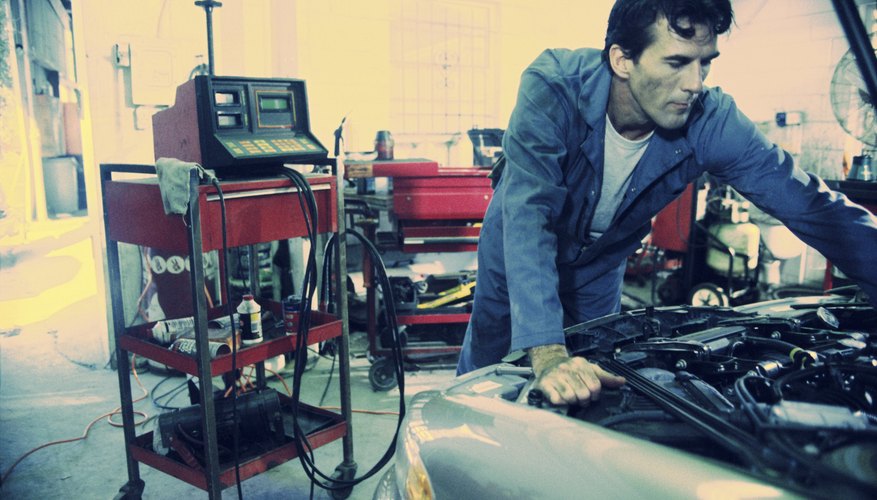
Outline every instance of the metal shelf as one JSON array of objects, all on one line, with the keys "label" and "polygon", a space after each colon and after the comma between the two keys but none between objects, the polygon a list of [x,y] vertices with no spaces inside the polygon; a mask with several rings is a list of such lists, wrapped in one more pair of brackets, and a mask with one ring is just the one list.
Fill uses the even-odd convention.
[{"label": "metal shelf", "polygon": [[[147,325],[129,328],[125,334],[119,337],[120,348],[158,362],[181,372],[195,376],[199,375],[196,357],[177,352],[145,339]],[[284,335],[277,338],[267,339],[255,345],[240,347],[237,352],[237,366],[246,366],[294,351],[297,344],[297,335]],[[312,325],[308,335],[308,344],[313,345],[340,336],[342,332],[341,321],[334,316],[318,311],[311,311]],[[222,355],[210,361],[210,376],[216,376],[232,371],[231,355]],[[272,301],[266,305],[276,311],[280,308],[279,304]]]},{"label": "metal shelf", "polygon": [[[137,437],[131,448],[135,460],[173,476],[203,490],[209,490],[208,477],[204,470],[192,467],[180,460],[157,453],[153,449],[153,432],[151,431]],[[321,425],[306,434],[309,444],[315,449],[342,437],[348,432],[348,425],[339,414],[301,403],[298,411],[308,413],[312,418],[320,421]],[[286,444],[251,457],[243,457],[239,465],[240,476],[242,481],[264,472],[283,463],[298,457],[297,450],[290,435]],[[222,464],[219,474],[219,481],[223,489],[235,485],[234,464]],[[291,413],[292,409],[290,400],[281,394],[281,403],[286,414]]]}]

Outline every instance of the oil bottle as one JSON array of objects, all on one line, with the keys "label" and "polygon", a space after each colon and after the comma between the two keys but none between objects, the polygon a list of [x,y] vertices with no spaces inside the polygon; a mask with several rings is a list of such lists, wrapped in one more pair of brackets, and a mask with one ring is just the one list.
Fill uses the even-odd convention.
[{"label": "oil bottle", "polygon": [[239,315],[239,322],[241,341],[244,345],[252,345],[262,341],[261,307],[254,299],[253,294],[244,294],[242,302],[237,306],[237,311]]}]

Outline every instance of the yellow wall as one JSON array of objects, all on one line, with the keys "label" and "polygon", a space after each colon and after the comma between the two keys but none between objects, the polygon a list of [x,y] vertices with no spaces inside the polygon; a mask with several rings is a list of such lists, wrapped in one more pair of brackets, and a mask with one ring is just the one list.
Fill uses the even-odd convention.
[{"label": "yellow wall", "polygon": [[[216,74],[238,76],[303,78],[307,80],[313,131],[330,148],[333,131],[347,114],[348,150],[371,150],[375,131],[389,128],[390,94],[390,22],[394,0],[225,0],[222,7],[213,10]],[[172,81],[182,83],[196,64],[198,53],[207,61],[205,18],[204,10],[184,1],[90,0],[82,3],[85,32],[76,34],[86,45],[87,58],[84,67],[89,73],[96,162],[145,163],[153,162],[150,115],[156,108],[140,109],[136,118],[128,90],[130,74],[151,69],[138,66],[138,47],[169,47],[172,52]],[[499,95],[499,122],[493,126],[504,127],[514,103],[519,77],[524,67],[546,47],[602,46],[606,18],[612,2],[608,0],[575,1],[571,0],[509,0],[492,2],[498,10],[496,63],[500,77],[494,89]],[[132,68],[115,68],[110,56],[113,44],[132,43]],[[461,140],[459,150],[468,154],[469,144]]]},{"label": "yellow wall", "polygon": [[[333,131],[347,115],[347,151],[371,151],[375,131],[391,127],[391,19],[400,2],[425,2],[430,0],[226,0],[214,13],[216,72],[221,75],[303,78],[308,82],[312,130],[331,149]],[[829,0],[735,0],[738,23],[718,44],[722,53],[706,83],[722,87],[737,98],[743,112],[768,126],[777,111],[803,111],[806,124],[790,143],[801,144],[791,152],[799,157],[801,166],[829,177],[838,173],[847,137],[833,119],[827,95],[832,68],[847,47]],[[82,30],[76,34],[77,42],[85,45],[86,59],[77,63],[88,75],[96,162],[153,163],[150,115],[157,108],[141,107],[136,117],[129,90],[130,72],[153,70],[138,63],[138,47],[169,47],[171,79],[167,92],[186,80],[201,53],[206,61],[205,14],[190,0],[81,0]],[[478,124],[504,128],[515,101],[520,73],[545,47],[602,47],[611,0],[447,0],[492,5],[497,13],[491,63],[496,65],[497,124]],[[111,60],[111,49],[115,43],[131,43],[134,47],[132,69],[118,69]],[[448,164],[464,164],[472,149],[464,138],[448,158]],[[445,156],[432,151],[425,155],[443,163]],[[807,271],[814,276],[819,273],[818,264]]]},{"label": "yellow wall", "polygon": [[[331,144],[331,133],[346,115],[348,151],[371,151],[375,131],[389,128],[391,76],[390,57],[391,44],[390,22],[394,0],[344,0],[308,1],[300,0],[298,4],[297,27],[299,38],[299,76],[308,81],[313,130],[327,145]],[[513,107],[521,71],[546,47],[602,46],[606,20],[612,2],[608,0],[575,1],[571,0],[548,0],[541,2],[526,0],[489,1],[497,7],[496,42],[499,79],[495,86],[500,105],[498,123],[487,125],[504,128]],[[463,139],[452,157],[462,163],[471,150],[468,141]],[[435,160],[444,162],[444,156]]]}]

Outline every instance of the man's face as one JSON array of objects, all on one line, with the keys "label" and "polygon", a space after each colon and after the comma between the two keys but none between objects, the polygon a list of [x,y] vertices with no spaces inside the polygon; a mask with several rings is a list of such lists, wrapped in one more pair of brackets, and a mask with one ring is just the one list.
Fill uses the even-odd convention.
[{"label": "man's face", "polygon": [[[709,71],[711,61],[718,56],[716,38],[706,26],[701,24],[695,24],[696,34],[690,39],[685,39],[672,31],[666,18],[661,17],[651,27],[654,41],[642,52],[638,61],[634,61],[631,67],[629,82],[631,93],[635,104],[632,111],[637,114],[641,114],[640,119],[650,121],[660,128],[671,130],[678,129],[685,125],[695,99],[703,91],[703,82]],[[683,27],[687,27],[684,21],[679,23]]]}]

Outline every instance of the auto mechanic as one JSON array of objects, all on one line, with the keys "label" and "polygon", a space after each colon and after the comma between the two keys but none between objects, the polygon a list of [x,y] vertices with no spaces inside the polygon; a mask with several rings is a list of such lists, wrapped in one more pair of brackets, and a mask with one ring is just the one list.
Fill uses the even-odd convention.
[{"label": "auto mechanic", "polygon": [[788,154],[767,140],[737,108],[732,97],[703,83],[717,55],[717,36],[728,31],[734,16],[729,0],[617,0],[610,13],[604,49],[546,50],[523,72],[516,104],[503,139],[505,165],[484,219],[478,249],[478,273],[473,308],[460,355],[458,375],[498,362],[509,352],[526,349],[544,397],[554,404],[582,404],[599,397],[601,387],[619,387],[624,380],[581,358],[571,358],[565,349],[563,327],[619,311],[625,263],[651,229],[651,218],[705,172],[730,185],[758,207],[780,220],[804,242],[816,249],[861,286],[877,307],[877,276],[869,255],[877,246],[877,218],[842,195],[831,191],[821,179],[798,168]]}]

